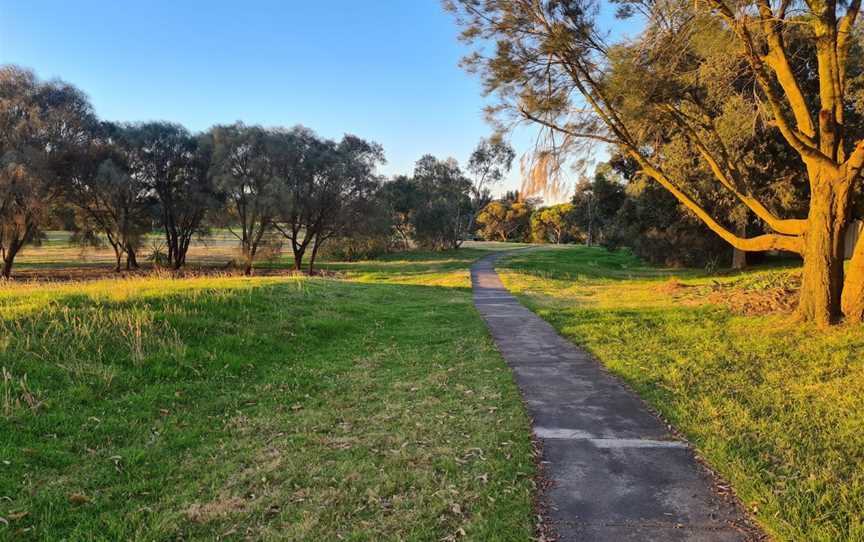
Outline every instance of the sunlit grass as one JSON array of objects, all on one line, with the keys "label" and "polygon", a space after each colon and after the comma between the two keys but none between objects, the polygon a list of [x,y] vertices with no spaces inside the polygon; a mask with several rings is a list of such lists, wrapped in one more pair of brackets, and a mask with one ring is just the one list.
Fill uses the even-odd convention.
[{"label": "sunlit grass", "polygon": [[345,264],[341,278],[271,277],[132,278],[56,284],[11,283],[0,286],[0,518],[0,540],[214,540],[528,540],[532,531],[532,461],[528,422],[509,372],[491,343],[466,286],[467,268],[485,250],[468,249],[454,253],[418,253],[378,262]]},{"label": "sunlit grass", "polygon": [[796,271],[792,269],[759,269],[739,275],[719,277],[693,271],[662,270],[645,267],[625,253],[609,253],[601,249],[574,247],[516,255],[498,266],[506,286],[518,294],[523,301],[573,341],[586,347],[615,373],[622,377],[694,443],[709,464],[727,479],[760,523],[779,540],[814,541],[864,541],[864,393],[864,329],[844,325],[822,333],[796,324],[789,315],[743,316],[732,314],[726,307],[699,302],[699,295],[668,291],[665,284],[673,275],[682,288],[698,291],[716,282],[733,282],[743,288],[773,283],[776,276]]}]

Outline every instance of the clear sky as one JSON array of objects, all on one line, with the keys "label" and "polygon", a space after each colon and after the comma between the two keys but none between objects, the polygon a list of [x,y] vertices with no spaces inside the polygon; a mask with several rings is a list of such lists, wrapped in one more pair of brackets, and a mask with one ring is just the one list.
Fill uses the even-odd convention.
[{"label": "clear sky", "polygon": [[[426,153],[455,158],[463,165],[478,140],[491,132],[481,113],[484,103],[478,80],[457,67],[467,48],[456,40],[458,28],[437,0],[331,0],[325,3],[295,0],[246,1],[156,0],[149,1],[83,0],[0,0],[0,63],[13,63],[34,69],[41,78],[63,78],[87,92],[100,118],[118,121],[171,120],[195,131],[236,120],[270,126],[304,124],[326,137],[337,138],[348,132],[382,143],[388,158],[385,174],[410,173],[417,158]],[[512,141],[519,155],[527,149],[530,134],[522,133]],[[511,189],[519,186],[518,166],[502,188]]]}]

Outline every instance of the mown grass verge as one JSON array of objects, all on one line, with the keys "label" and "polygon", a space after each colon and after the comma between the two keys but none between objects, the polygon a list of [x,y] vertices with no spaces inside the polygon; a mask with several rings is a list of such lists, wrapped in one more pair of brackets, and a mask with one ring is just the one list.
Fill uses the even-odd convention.
[{"label": "mown grass verge", "polygon": [[42,284],[6,285],[0,292],[0,365],[6,374],[0,394],[0,538],[30,540],[449,540],[527,540],[532,534],[533,467],[528,422],[509,372],[492,345],[467,289],[467,265],[483,252],[460,251],[453,255],[417,255],[391,260],[381,272],[353,264],[346,280],[294,277],[265,278],[129,279],[58,285]]},{"label": "mown grass verge", "polygon": [[[697,295],[677,296],[681,289],[711,290],[714,283],[773,284],[777,275],[791,272],[787,269],[759,270],[724,279],[694,271],[674,271],[648,267],[625,252],[610,253],[600,248],[573,247],[516,254],[498,264],[505,285],[564,335],[589,349],[602,363],[633,386],[636,391],[690,439],[707,462],[728,480],[761,525],[778,540],[813,541],[864,541],[864,329],[840,326],[825,332],[802,327],[785,314],[746,316],[735,314],[726,306],[700,302]],[[671,276],[677,277],[673,293],[667,287]]]}]

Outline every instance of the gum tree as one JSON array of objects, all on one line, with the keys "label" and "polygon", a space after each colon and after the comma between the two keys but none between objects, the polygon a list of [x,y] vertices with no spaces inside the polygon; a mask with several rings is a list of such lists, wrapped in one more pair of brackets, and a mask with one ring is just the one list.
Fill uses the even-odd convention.
[{"label": "gum tree", "polygon": [[0,258],[2,262],[0,277],[9,278],[16,257],[26,244],[40,240],[40,230],[47,220],[54,204],[61,193],[62,168],[87,140],[90,127],[96,120],[86,96],[74,87],[61,81],[42,82],[29,70],[7,65],[0,67]]},{"label": "gum tree", "polygon": [[215,188],[225,200],[225,216],[220,220],[239,241],[243,260],[244,274],[251,275],[256,258],[269,241],[278,212],[282,191],[278,178],[274,173],[272,157],[268,152],[267,142],[268,132],[259,126],[247,126],[239,122],[232,125],[214,127],[202,137],[201,145],[212,157],[209,173]]},{"label": "gum tree", "polygon": [[473,233],[475,229],[475,223],[478,215],[492,200],[490,187],[501,182],[511,169],[515,154],[513,148],[499,137],[494,137],[489,139],[482,139],[475,148],[470,157],[466,169],[472,177],[471,197],[472,211],[468,228],[468,233]]},{"label": "gum tree", "polygon": [[202,231],[202,225],[208,209],[214,206],[214,195],[208,170],[210,159],[208,146],[200,144],[200,139],[194,137],[182,126],[167,122],[147,122],[123,126],[128,144],[126,148],[132,176],[149,189],[159,202],[159,217],[165,236],[168,264],[172,269],[179,269],[184,265],[192,237]]},{"label": "gum tree", "polygon": [[112,248],[115,256],[115,271],[120,272],[122,257],[126,255],[126,270],[134,266],[136,253],[145,235],[151,229],[155,201],[147,185],[131,173],[123,142],[125,127],[105,122],[94,130],[86,149],[76,155],[64,166],[64,199],[74,209],[76,226],[75,237],[79,242],[98,246],[105,242]]},{"label": "gum tree", "polygon": [[[487,91],[501,99],[494,113],[515,116],[545,128],[556,149],[575,150],[589,142],[599,142],[621,149],[640,166],[641,173],[659,183],[726,242],[743,251],[783,250],[802,255],[804,262],[798,313],[801,319],[825,326],[843,315],[852,322],[864,318],[864,241],[857,244],[846,274],[843,265],[843,241],[864,162],[864,139],[856,138],[850,87],[857,74],[850,72],[858,57],[850,53],[857,45],[855,27],[861,0],[842,4],[834,0],[812,0],[802,3],[786,0],[663,2],[620,2],[622,13],[638,12],[647,23],[635,49],[632,43],[608,43],[598,21],[599,5],[591,0],[460,0],[446,3],[464,26],[463,38],[475,44],[478,50],[466,60],[469,68],[481,74]],[[799,161],[810,192],[806,217],[785,217],[772,210],[744,182],[740,164],[720,124],[730,100],[713,101],[706,86],[729,73],[722,66],[712,75],[705,50],[691,47],[682,38],[709,34],[730,60],[741,61],[750,79],[732,90],[745,100],[749,95],[768,126],[779,136],[790,155]],[[686,139],[712,174],[715,185],[727,191],[764,223],[769,233],[747,238],[738,234],[705,209],[670,165],[652,137],[662,136],[649,125],[675,126],[676,135]],[[615,85],[614,72],[623,66],[634,69],[640,85],[625,90]],[[652,91],[641,118],[627,114],[637,108],[627,103],[646,89]],[[546,152],[537,163],[543,166],[556,160],[554,152]],[[702,70],[700,78],[687,80],[686,76]]]}]

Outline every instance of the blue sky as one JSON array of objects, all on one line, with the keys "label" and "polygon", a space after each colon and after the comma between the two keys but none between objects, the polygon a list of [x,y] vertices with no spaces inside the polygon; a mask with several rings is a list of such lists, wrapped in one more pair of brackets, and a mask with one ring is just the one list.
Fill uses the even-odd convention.
[{"label": "blue sky", "polygon": [[[450,14],[443,11],[438,0],[306,1],[155,1],[59,0],[23,1],[0,0],[0,63],[15,63],[34,69],[40,77],[66,79],[87,93],[101,118],[118,121],[171,120],[195,131],[236,120],[267,125],[306,125],[325,137],[338,138],[348,132],[382,143],[388,157],[385,174],[409,172],[422,153],[455,158],[464,164],[477,141],[491,132],[481,113],[485,102],[477,80],[457,67],[466,47],[456,40],[458,30]],[[531,134],[522,132],[512,141],[520,154],[527,149]],[[519,186],[518,166],[502,188],[511,189]]]}]

